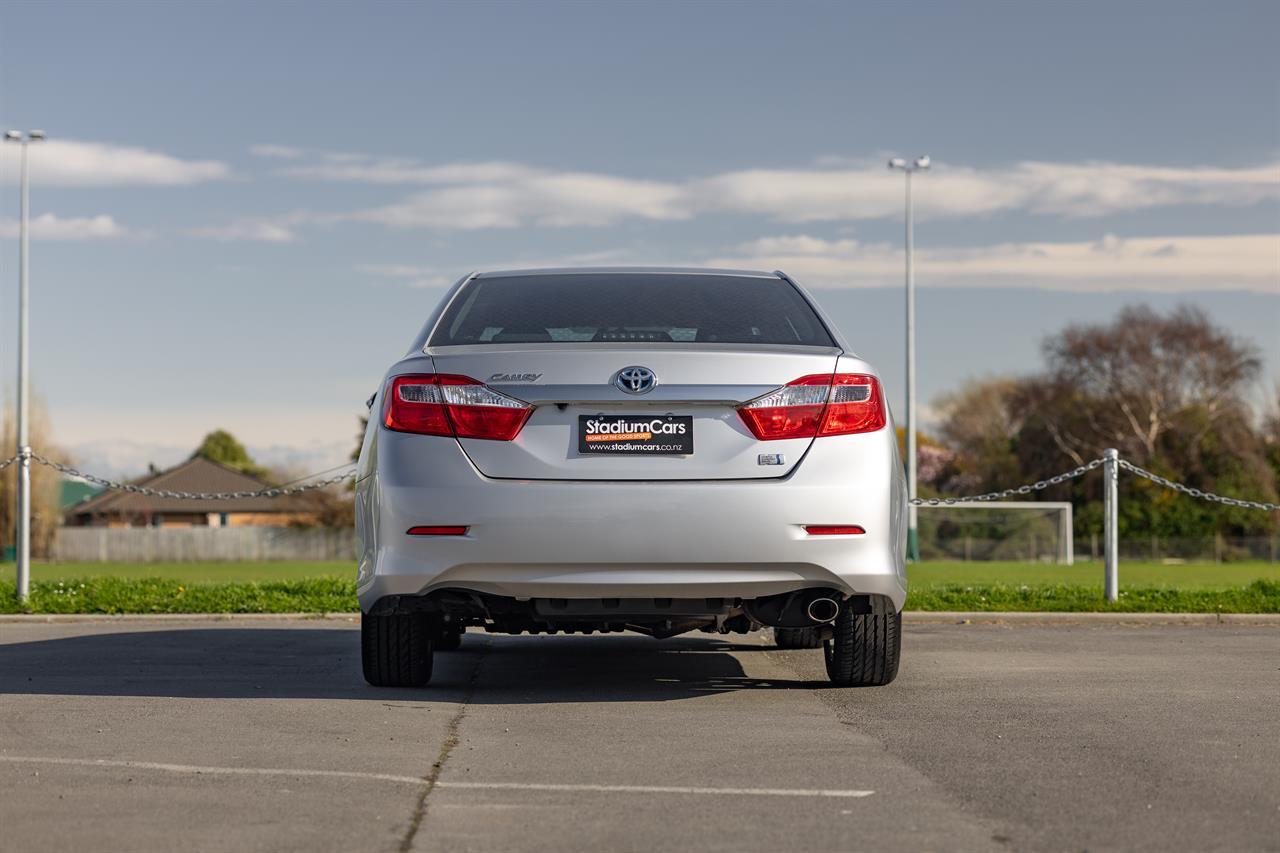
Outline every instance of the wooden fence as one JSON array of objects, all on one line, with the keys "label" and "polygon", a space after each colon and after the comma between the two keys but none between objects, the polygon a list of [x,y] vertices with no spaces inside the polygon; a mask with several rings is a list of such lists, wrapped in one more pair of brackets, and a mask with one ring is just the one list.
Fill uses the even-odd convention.
[{"label": "wooden fence", "polygon": [[257,527],[126,528],[64,527],[56,531],[49,558],[57,562],[131,562],[270,561],[276,560],[341,561],[355,559],[355,534],[353,529],[301,529]]}]

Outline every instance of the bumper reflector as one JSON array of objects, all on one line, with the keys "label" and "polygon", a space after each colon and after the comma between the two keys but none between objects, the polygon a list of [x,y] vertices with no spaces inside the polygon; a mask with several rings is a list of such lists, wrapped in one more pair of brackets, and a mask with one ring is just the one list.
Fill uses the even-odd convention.
[{"label": "bumper reflector", "polygon": [[804,525],[805,532],[810,535],[860,535],[866,532],[864,528],[858,525]]},{"label": "bumper reflector", "polygon": [[444,526],[415,526],[410,528],[407,532],[408,535],[417,536],[459,536],[464,535],[469,531],[469,526],[449,525]]}]

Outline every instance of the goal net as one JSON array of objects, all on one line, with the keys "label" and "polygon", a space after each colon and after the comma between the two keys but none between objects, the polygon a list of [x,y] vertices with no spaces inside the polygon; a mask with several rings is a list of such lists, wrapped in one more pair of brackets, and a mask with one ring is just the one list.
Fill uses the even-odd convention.
[{"label": "goal net", "polygon": [[959,502],[952,504],[918,507],[919,552],[922,560],[1055,562],[1069,565],[1075,562],[1072,535],[1072,504],[1068,502]]}]

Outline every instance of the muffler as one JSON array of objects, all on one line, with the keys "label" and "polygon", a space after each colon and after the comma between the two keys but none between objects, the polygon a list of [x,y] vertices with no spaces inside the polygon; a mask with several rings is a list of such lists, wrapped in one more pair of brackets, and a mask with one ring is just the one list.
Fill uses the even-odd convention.
[{"label": "muffler", "polygon": [[743,603],[744,610],[753,621],[771,627],[802,628],[829,623],[838,616],[841,608],[840,593],[831,589],[820,588],[803,590],[755,599]]},{"label": "muffler", "polygon": [[838,602],[833,599],[825,597],[821,597],[811,600],[806,608],[806,612],[810,619],[819,624],[830,622],[836,619],[839,614],[840,606]]}]

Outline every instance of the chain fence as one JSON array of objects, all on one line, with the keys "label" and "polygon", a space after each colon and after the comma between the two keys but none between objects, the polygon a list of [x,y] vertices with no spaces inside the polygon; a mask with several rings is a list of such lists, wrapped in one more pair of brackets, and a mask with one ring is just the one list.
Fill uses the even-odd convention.
[{"label": "chain fence", "polygon": [[[1081,477],[1100,468],[1104,475],[1104,526],[1101,538],[1093,533],[1086,548],[1083,542],[1068,543],[1066,562],[1071,562],[1071,548],[1097,559],[1101,556],[1107,566],[1107,598],[1114,600],[1117,585],[1115,567],[1121,557],[1178,562],[1200,558],[1211,553],[1215,562],[1237,559],[1268,559],[1274,563],[1280,553],[1280,536],[1235,541],[1216,535],[1210,547],[1200,542],[1160,539],[1119,541],[1116,486],[1121,470],[1186,496],[1226,506],[1274,512],[1280,510],[1280,504],[1221,495],[1171,480],[1123,459],[1112,449],[1105,455],[1051,477],[1007,489],[974,495],[920,498],[910,500],[917,507],[944,507],[985,502],[993,508],[1014,505],[1025,509],[1042,502],[1021,503],[1015,500]],[[95,475],[27,449],[0,461],[0,472],[17,463],[34,463],[105,489],[153,498],[198,501],[221,501],[258,498],[279,498],[327,489],[355,478],[354,462],[308,475],[293,482],[250,490],[219,492],[193,492],[159,488]],[[1059,555],[1061,543],[1054,544],[1052,555],[1042,547],[1054,540],[1044,524],[1027,524],[1022,539],[981,536],[950,529],[927,549],[935,559],[1030,559],[1035,562]],[[1070,529],[1057,531],[1058,537],[1071,537]],[[1014,498],[1011,504],[997,503]]]},{"label": "chain fence", "polygon": [[[176,499],[216,501],[251,498],[271,498],[289,496],[324,489],[355,477],[354,470],[300,485],[267,487],[259,490],[246,490],[230,492],[186,492],[152,488],[125,482],[111,480],[81,471],[73,467],[47,458],[33,452],[29,455],[33,461],[69,476],[75,477],[108,489],[151,497]],[[1,469],[21,458],[20,454],[0,465]],[[316,475],[308,475],[304,480]]]},{"label": "chain fence", "polygon": [[1100,457],[1070,471],[1043,480],[1013,488],[972,496],[940,498],[911,499],[911,503],[918,506],[943,506],[966,502],[978,502],[995,501],[1020,495],[1027,495],[1076,478],[1098,468],[1104,464],[1104,459]]},{"label": "chain fence", "polygon": [[1269,511],[1280,510],[1280,504],[1246,500],[1228,497],[1219,495],[1175,482],[1119,458],[1118,463],[1119,467],[1164,487],[1192,497],[1225,505]]},{"label": "chain fence", "polygon": [[[101,477],[31,452],[31,460],[66,475],[87,481],[103,488],[151,497],[197,500],[218,500],[283,497],[327,488],[354,478],[354,470],[299,485],[274,486],[252,491],[218,492],[185,492],[152,488]],[[977,495],[912,499],[911,503],[918,506],[944,506],[970,502],[987,502],[1028,495],[1082,476],[1105,465],[1105,457],[1099,457],[1069,471],[1024,485]],[[1223,496],[1168,479],[1125,460],[1117,459],[1120,468],[1162,486],[1190,497],[1230,506],[1271,511],[1280,511],[1280,504]],[[24,458],[21,453],[0,461],[0,471]],[[318,475],[308,475],[304,481]]]},{"label": "chain fence", "polygon": [[[968,502],[995,501],[1020,495],[1027,495],[1079,477],[1104,465],[1106,458],[1100,457],[1070,471],[1042,480],[1009,489],[977,495],[941,498],[912,498],[911,503],[918,506],[942,506]],[[1117,459],[1118,467],[1169,489],[1191,497],[1230,506],[1271,511],[1280,511],[1280,504],[1234,498],[1209,492],[1168,479],[1122,459]]]}]

